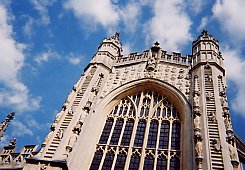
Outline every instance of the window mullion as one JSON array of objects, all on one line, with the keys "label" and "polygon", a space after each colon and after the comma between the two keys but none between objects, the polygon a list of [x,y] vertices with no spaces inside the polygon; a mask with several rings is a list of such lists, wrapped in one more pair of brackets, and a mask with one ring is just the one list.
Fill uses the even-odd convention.
[{"label": "window mullion", "polygon": [[168,141],[169,139],[168,150],[167,165],[167,170],[171,169],[170,168],[170,158],[171,144],[172,132],[172,128],[173,120],[171,117],[170,119],[169,133],[169,137]]}]

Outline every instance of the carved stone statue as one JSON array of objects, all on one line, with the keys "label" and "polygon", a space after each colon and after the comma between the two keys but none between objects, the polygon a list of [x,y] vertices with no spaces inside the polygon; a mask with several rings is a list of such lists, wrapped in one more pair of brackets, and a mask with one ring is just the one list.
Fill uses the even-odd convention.
[{"label": "carved stone statue", "polygon": [[209,113],[208,111],[208,120],[213,122],[217,121],[216,120],[215,112],[214,111],[210,111]]},{"label": "carved stone statue", "polygon": [[225,126],[227,131],[230,130],[232,130],[231,122],[230,121],[228,117],[227,116],[224,120]]},{"label": "carved stone statue", "polygon": [[194,120],[194,128],[196,129],[200,129],[200,116],[196,115],[195,119]]},{"label": "carved stone statue", "polygon": [[237,155],[236,148],[234,148],[234,146],[230,143],[229,142],[228,147],[230,152],[230,156],[231,160],[237,160]]},{"label": "carved stone statue", "polygon": [[224,97],[221,97],[221,104],[223,108],[228,108],[228,102],[226,98],[226,96],[222,96]]},{"label": "carved stone statue", "polygon": [[79,120],[76,125],[73,129],[73,131],[72,129],[73,133],[75,133],[79,135],[79,134],[81,130],[81,128],[83,124],[84,123]]},{"label": "carved stone statue", "polygon": [[202,158],[202,142],[199,140],[198,140],[195,147],[196,155],[197,158]]},{"label": "carved stone statue", "polygon": [[68,144],[66,147],[66,150],[69,152],[71,152],[75,143],[77,140],[78,134],[74,133],[73,133],[69,139]]},{"label": "carved stone statue", "polygon": [[146,69],[150,71],[151,71],[155,70],[156,66],[156,61],[155,56],[153,56],[149,58],[147,62],[147,66]]},{"label": "carved stone statue", "polygon": [[72,105],[69,111],[68,110],[68,114],[73,115],[75,111],[75,109],[73,105]]},{"label": "carved stone statue", "polygon": [[193,106],[195,107],[199,107],[200,105],[199,100],[199,96],[196,94],[195,93],[193,100]]},{"label": "carved stone statue", "polygon": [[212,92],[208,91],[206,94],[206,99],[209,100],[213,99],[214,98],[214,94]]},{"label": "carved stone statue", "polygon": [[214,139],[213,141],[213,145],[216,150],[217,151],[221,151],[221,147],[222,149],[221,145],[220,140]]},{"label": "carved stone statue", "polygon": [[58,139],[62,139],[63,137],[64,130],[63,129],[59,129],[57,133],[56,132],[56,136]]}]

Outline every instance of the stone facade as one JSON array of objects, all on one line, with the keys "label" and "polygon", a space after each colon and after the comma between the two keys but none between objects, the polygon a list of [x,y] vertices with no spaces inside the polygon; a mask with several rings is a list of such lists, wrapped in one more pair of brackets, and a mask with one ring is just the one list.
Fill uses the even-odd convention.
[{"label": "stone facade", "polygon": [[151,49],[145,51],[141,54],[133,53],[126,57],[121,55],[122,45],[119,40],[119,33],[112,37],[104,39],[83,74],[73,88],[51,126],[51,130],[45,139],[38,154],[29,158],[22,164],[25,169],[104,169],[108,168],[121,169],[144,169],[165,169],[202,169],[206,170],[217,169],[242,169],[238,156],[227,100],[225,71],[222,56],[219,50],[218,41],[205,30],[192,44],[192,54],[184,57],[179,53],[169,54],[160,48],[160,44],[157,41]]}]

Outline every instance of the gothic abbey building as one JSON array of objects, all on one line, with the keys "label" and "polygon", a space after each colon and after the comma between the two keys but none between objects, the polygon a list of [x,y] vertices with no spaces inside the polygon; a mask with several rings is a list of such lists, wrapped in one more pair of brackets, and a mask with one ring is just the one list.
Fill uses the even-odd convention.
[{"label": "gothic abbey building", "polygon": [[128,56],[122,56],[122,45],[119,40],[119,34],[103,40],[91,61],[78,81],[74,86],[56,117],[39,151],[35,145],[27,145],[18,153],[13,152],[16,147],[14,141],[9,145],[3,148],[0,154],[0,168],[7,169],[42,170],[59,170],[63,169],[78,170],[107,170],[111,169],[120,170],[135,170],[139,169],[150,170],[222,170],[240,170],[245,160],[245,145],[233,132],[226,91],[226,79],[223,61],[218,42],[214,37],[205,31],[192,43],[192,54],[184,57],[179,53],[169,54],[160,47],[157,41],[154,46],[140,54],[134,52]]}]

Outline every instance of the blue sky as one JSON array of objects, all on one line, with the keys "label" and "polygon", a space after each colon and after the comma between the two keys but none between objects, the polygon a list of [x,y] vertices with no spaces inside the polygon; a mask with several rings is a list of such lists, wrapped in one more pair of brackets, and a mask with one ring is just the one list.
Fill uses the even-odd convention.
[{"label": "blue sky", "polygon": [[228,96],[234,130],[244,139],[245,105],[245,24],[244,20],[245,12],[245,0],[239,0],[130,0],[126,1],[114,0],[30,0],[15,1],[3,0],[0,3],[0,99],[1,121],[10,112],[15,111],[16,115],[2,139],[1,146],[17,136],[17,143],[20,147],[26,144],[41,144],[48,131],[56,113],[60,111],[62,105],[71,89],[78,79],[96,51],[99,44],[105,37],[114,35],[116,31],[120,32],[120,39],[123,45],[124,54],[126,55],[130,52],[142,52],[150,48],[156,40],[160,42],[160,46],[169,52],[180,52],[184,55],[191,54],[191,43],[201,32],[205,28],[219,40],[227,71]]}]

